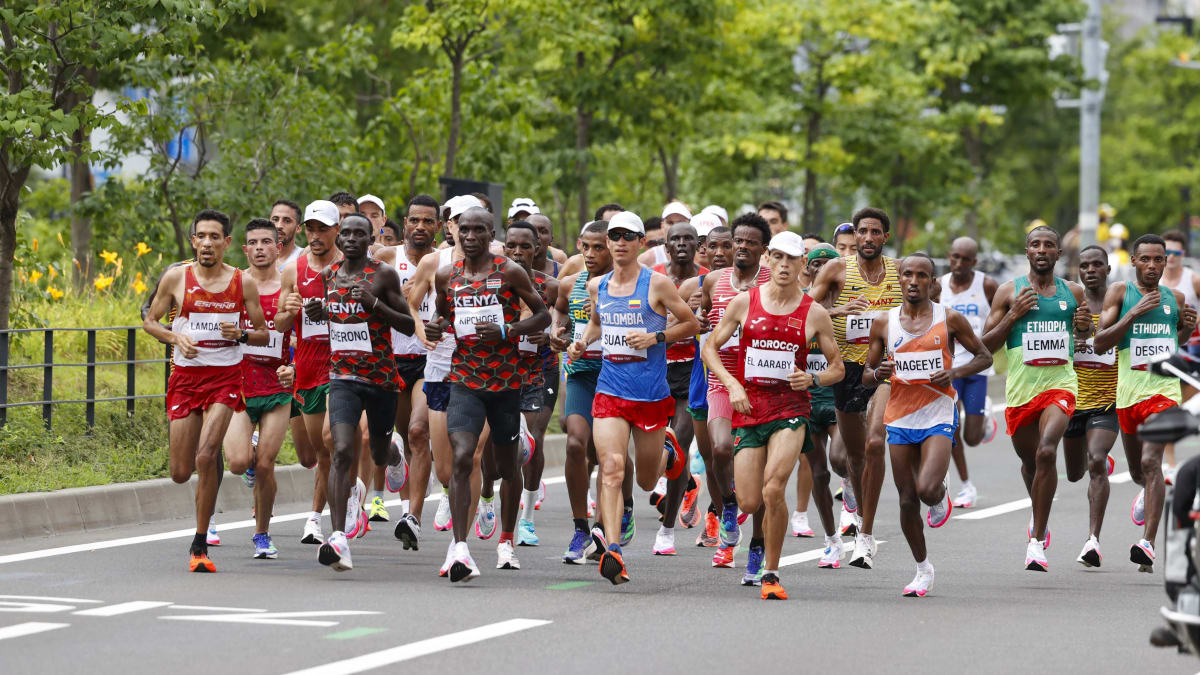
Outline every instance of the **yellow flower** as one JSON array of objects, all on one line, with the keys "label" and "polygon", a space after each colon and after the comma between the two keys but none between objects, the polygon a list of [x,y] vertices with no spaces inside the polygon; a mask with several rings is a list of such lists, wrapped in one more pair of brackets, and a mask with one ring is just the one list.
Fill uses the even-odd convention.
[{"label": "yellow flower", "polygon": [[136,293],[140,294],[145,292],[148,288],[144,282],[139,278],[132,286]]},{"label": "yellow flower", "polygon": [[140,257],[154,250],[143,242],[137,242],[136,249],[137,257],[141,258]]},{"label": "yellow flower", "polygon": [[48,268],[48,278],[52,280],[58,276],[58,271],[54,265],[50,265]]},{"label": "yellow flower", "polygon": [[32,239],[32,248],[33,252],[37,252],[38,250],[39,243],[37,238],[36,237]]},{"label": "yellow flower", "polygon": [[64,293],[55,287],[51,286],[47,288],[47,292],[53,299],[57,300],[63,297]]},{"label": "yellow flower", "polygon": [[122,273],[123,267],[123,258],[117,258],[116,263],[116,270],[114,276],[118,276]]},{"label": "yellow flower", "polygon": [[28,279],[29,283],[36,284],[37,282],[43,275],[39,270],[33,270],[30,274]]},{"label": "yellow flower", "polygon": [[113,276],[98,275],[94,281],[94,286],[98,291],[102,291],[109,287],[115,281]]},{"label": "yellow flower", "polygon": [[61,232],[57,232],[57,238],[60,244],[61,245],[65,247],[65,243]]},{"label": "yellow flower", "polygon": [[118,256],[117,252],[112,252],[104,250],[100,253],[100,257],[108,264],[115,264]]}]

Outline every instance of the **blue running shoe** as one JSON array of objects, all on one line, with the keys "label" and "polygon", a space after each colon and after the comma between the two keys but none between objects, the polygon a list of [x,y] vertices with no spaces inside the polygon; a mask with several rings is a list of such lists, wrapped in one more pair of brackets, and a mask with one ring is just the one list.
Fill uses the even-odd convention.
[{"label": "blue running shoe", "polygon": [[623,547],[628,546],[635,536],[636,528],[633,511],[632,509],[627,509],[623,511],[622,520],[622,532],[620,545]]},{"label": "blue running shoe", "polygon": [[520,519],[518,523],[516,537],[518,546],[539,546],[539,540],[535,530],[533,521],[525,519]]},{"label": "blue running shoe", "polygon": [[270,537],[266,532],[261,534],[254,534],[252,538],[255,548],[254,559],[276,559],[279,554]]},{"label": "blue running shoe", "polygon": [[571,541],[563,557],[564,564],[574,564],[581,565],[586,564],[586,548],[590,540],[590,534],[586,532],[575,530]]},{"label": "blue running shoe", "polygon": [[690,472],[694,475],[702,475],[705,471],[706,467],[703,458],[698,451],[692,452],[690,463]]},{"label": "blue running shoe", "polygon": [[731,548],[737,546],[740,540],[740,530],[737,519],[738,513],[738,509],[736,503],[724,504],[720,521],[719,536],[720,542],[723,546]]},{"label": "blue running shoe", "polygon": [[765,555],[764,547],[760,546],[751,546],[749,550],[745,573],[742,581],[742,585],[747,586],[756,586],[760,585],[763,574],[763,562]]},{"label": "blue running shoe", "polygon": [[255,471],[254,471],[253,467],[248,467],[241,476],[243,482],[247,488],[253,489],[255,485],[256,481]]}]

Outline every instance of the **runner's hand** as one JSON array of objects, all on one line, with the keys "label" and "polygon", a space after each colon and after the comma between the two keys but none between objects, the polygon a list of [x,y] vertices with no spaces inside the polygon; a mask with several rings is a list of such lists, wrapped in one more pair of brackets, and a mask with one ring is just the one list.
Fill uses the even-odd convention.
[{"label": "runner's hand", "polygon": [[648,349],[658,343],[654,334],[649,333],[642,331],[631,331],[626,334],[626,342],[630,348],[641,350]]},{"label": "runner's hand", "polygon": [[1078,338],[1074,340],[1074,352],[1076,353],[1083,352],[1087,350],[1087,339],[1078,339]]},{"label": "runner's hand", "polygon": [[178,333],[174,333],[172,342],[184,358],[190,359],[195,358],[198,352],[195,342],[189,336]]},{"label": "runner's hand", "polygon": [[443,327],[439,318],[427,324],[424,329],[426,338],[425,342],[426,350],[433,351],[443,335]]},{"label": "runner's hand", "polygon": [[855,315],[860,314],[868,309],[870,305],[868,301],[865,297],[860,295],[844,305],[833,308],[833,314],[838,315]]},{"label": "runner's hand", "polygon": [[574,341],[569,344],[566,350],[569,358],[573,361],[581,359],[586,348],[586,345],[581,341]]},{"label": "runner's hand", "polygon": [[813,381],[813,376],[796,365],[793,372],[789,373],[787,378],[792,390],[799,391],[805,391],[812,387]]},{"label": "runner's hand", "polygon": [[1082,303],[1078,307],[1074,316],[1074,327],[1076,332],[1085,333],[1090,333],[1093,326],[1090,310],[1086,303]]},{"label": "runner's hand", "polygon": [[480,341],[491,343],[502,341],[502,332],[501,327],[497,324],[489,322],[479,322],[475,324],[476,334]]},{"label": "runner's hand", "polygon": [[563,337],[567,327],[559,325],[555,327],[549,339],[549,344],[552,350],[559,352],[565,351],[570,344],[570,340]]},{"label": "runner's hand", "polygon": [[1128,313],[1136,318],[1145,314],[1157,307],[1161,301],[1161,292],[1157,289],[1143,295],[1143,296]]},{"label": "runner's hand", "polygon": [[325,317],[324,307],[319,299],[313,298],[304,303],[304,312],[310,321],[315,322],[322,322]]},{"label": "runner's hand", "polygon": [[279,382],[282,387],[289,390],[293,387],[295,379],[295,367],[289,364],[285,364],[278,367],[276,371],[277,377]]},{"label": "runner's hand", "polygon": [[712,325],[706,315],[702,316],[698,316],[700,324],[700,329],[699,333],[707,333],[712,331]]},{"label": "runner's hand", "polygon": [[1195,328],[1198,318],[1197,310],[1190,307],[1185,307],[1183,311],[1183,325],[1189,333]]},{"label": "runner's hand", "polygon": [[364,281],[352,287],[349,294],[351,298],[360,302],[367,313],[373,313],[378,299],[371,291],[370,286]]},{"label": "runner's hand", "polygon": [[288,293],[282,305],[281,311],[285,311],[293,316],[297,316],[303,307],[303,303],[299,293]]},{"label": "runner's hand", "polygon": [[740,383],[735,382],[733,387],[728,390],[731,407],[736,411],[742,414],[749,414],[753,411],[744,387]]},{"label": "runner's hand", "polygon": [[1019,318],[1023,316],[1032,309],[1038,303],[1038,294],[1030,287],[1026,285],[1017,295],[1014,299],[1011,310],[1015,317]]},{"label": "runner's hand", "polygon": [[687,303],[690,308],[694,311],[701,309],[702,306],[703,294],[701,290],[697,290],[688,298]]},{"label": "runner's hand", "polygon": [[527,336],[527,340],[532,344],[539,346],[544,346],[549,344],[550,339],[550,335],[542,330],[538,332]]},{"label": "runner's hand", "polygon": [[235,341],[241,337],[241,330],[238,324],[233,322],[220,322],[221,334],[223,339]]},{"label": "runner's hand", "polygon": [[877,383],[882,383],[893,376],[895,363],[889,359],[881,362],[874,372],[874,377]]},{"label": "runner's hand", "polygon": [[950,387],[952,382],[951,374],[948,370],[944,370],[939,370],[931,374],[930,381],[933,385],[940,387]]}]

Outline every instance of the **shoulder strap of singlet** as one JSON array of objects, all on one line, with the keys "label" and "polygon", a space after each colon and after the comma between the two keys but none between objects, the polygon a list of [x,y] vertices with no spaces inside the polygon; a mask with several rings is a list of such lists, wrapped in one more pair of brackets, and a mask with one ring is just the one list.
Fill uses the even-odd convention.
[{"label": "shoulder strap of singlet", "polygon": [[901,305],[888,310],[888,314],[887,335],[885,347],[885,354],[895,349],[899,341],[901,328],[900,325],[900,313]]},{"label": "shoulder strap of singlet", "polygon": [[553,266],[551,276],[557,277],[559,272],[560,266],[558,262],[552,258],[550,260]]}]

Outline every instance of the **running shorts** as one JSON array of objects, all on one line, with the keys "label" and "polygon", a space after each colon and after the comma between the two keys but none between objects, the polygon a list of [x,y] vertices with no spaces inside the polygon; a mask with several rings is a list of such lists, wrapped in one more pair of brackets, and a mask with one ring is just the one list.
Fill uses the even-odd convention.
[{"label": "running shorts", "polygon": [[1068,391],[1057,389],[1049,389],[1021,406],[1005,408],[1006,433],[1011,436],[1021,427],[1031,423],[1036,423],[1040,416],[1042,411],[1052,405],[1056,406],[1069,416],[1073,415],[1075,411],[1075,395]]},{"label": "running shorts", "polygon": [[430,411],[446,412],[448,407],[450,392],[450,383],[446,382],[435,382],[425,381],[423,385],[423,390],[427,398],[427,406]]},{"label": "running shorts", "polygon": [[865,365],[850,361],[843,361],[845,370],[844,378],[833,385],[836,409],[846,413],[861,413],[866,411],[870,400],[877,387],[867,387],[862,384],[862,377]]},{"label": "running shorts", "polygon": [[810,427],[818,431],[825,432],[831,427],[837,424],[836,409],[834,405],[830,404],[823,404],[814,401],[811,408]]},{"label": "running shorts", "polygon": [[326,413],[327,407],[326,399],[329,389],[329,382],[320,384],[316,387],[308,389],[298,389],[295,391],[294,398],[298,404],[300,413],[307,415],[313,415]]},{"label": "running shorts", "polygon": [[677,401],[688,402],[690,390],[693,363],[691,360],[667,364],[667,380],[671,396]]},{"label": "running shorts", "polygon": [[424,353],[416,356],[408,357],[403,356],[394,358],[398,374],[403,383],[402,391],[411,391],[415,383],[419,380],[423,379],[427,357]]},{"label": "running shorts", "polygon": [[389,436],[395,424],[395,417],[399,393],[350,379],[330,379],[328,400],[329,422],[331,426],[341,424],[357,426],[364,412],[366,413],[368,430],[371,437]]},{"label": "running shorts", "polygon": [[281,405],[290,404],[294,401],[291,392],[282,392],[263,396],[253,397],[245,399],[245,411],[253,424],[258,424],[263,415]]},{"label": "running shorts", "polygon": [[649,432],[666,427],[675,410],[675,399],[669,396],[658,401],[632,401],[598,392],[593,400],[592,417],[597,418],[622,418],[638,429]]},{"label": "running shorts", "polygon": [[977,374],[971,376],[955,379],[952,383],[963,405],[965,415],[987,415],[986,406],[988,376]]},{"label": "running shorts", "polygon": [[917,429],[889,426],[885,426],[888,444],[897,445],[919,445],[929,438],[937,435],[946,436],[953,444],[956,425],[952,424],[944,424],[922,429]]},{"label": "running shorts", "polygon": [[707,400],[703,407],[696,408],[689,405],[687,411],[694,421],[701,422],[706,422],[708,418],[708,411]]},{"label": "running shorts", "polygon": [[1063,437],[1068,438],[1076,438],[1085,436],[1091,429],[1102,429],[1115,433],[1119,430],[1118,420],[1114,404],[1103,408],[1084,410],[1077,410],[1072,416]]},{"label": "running shorts", "polygon": [[556,407],[559,389],[562,383],[560,368],[555,361],[555,366],[542,371],[544,383],[544,393],[542,403],[543,407],[552,410]]},{"label": "running shorts", "polygon": [[740,427],[733,429],[734,446],[733,451],[734,457],[741,449],[767,447],[771,436],[777,432],[785,429],[796,430],[803,428],[805,432],[801,449],[801,453],[807,453],[814,447],[811,435],[811,423],[808,417],[782,418],[765,422],[760,424]]},{"label": "running shorts", "polygon": [[708,420],[721,419],[727,419],[731,420],[733,411],[730,403],[728,391],[723,387],[711,387],[708,391],[707,401],[708,403]]},{"label": "running shorts", "polygon": [[569,372],[566,381],[566,391],[563,414],[563,420],[573,415],[583,416],[591,426],[593,420],[592,408],[596,390],[599,370],[585,371]]},{"label": "running shorts", "polygon": [[246,408],[242,393],[242,370],[239,364],[233,366],[221,367],[199,367],[195,369],[176,367],[172,369],[168,382],[166,398],[167,416],[169,420],[183,419],[195,412],[206,412],[211,405],[219,403],[228,406],[238,413]]},{"label": "running shorts", "polygon": [[521,412],[538,412],[542,410],[544,398],[544,387],[539,385],[526,385],[521,387],[520,392],[520,408]]},{"label": "running shorts", "polygon": [[448,433],[471,433],[478,437],[482,431],[485,419],[490,428],[492,440],[503,445],[517,442],[520,431],[520,391],[512,389],[506,389],[496,392],[472,389],[459,383],[455,383],[450,386],[449,405],[447,412],[447,425]]},{"label": "running shorts", "polygon": [[1161,394],[1155,395],[1130,407],[1118,409],[1116,412],[1121,430],[1128,434],[1136,433],[1139,427],[1152,415],[1177,405],[1175,401]]}]

